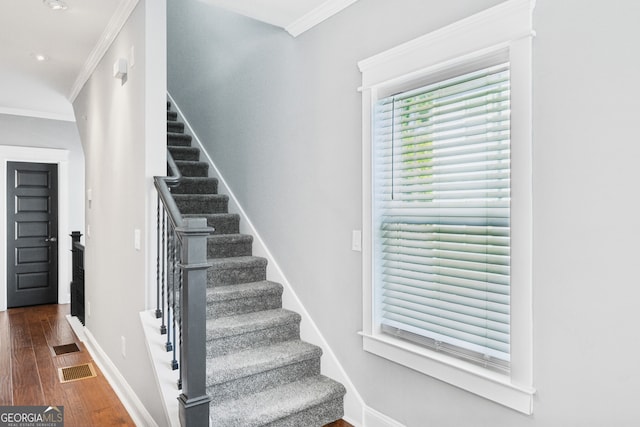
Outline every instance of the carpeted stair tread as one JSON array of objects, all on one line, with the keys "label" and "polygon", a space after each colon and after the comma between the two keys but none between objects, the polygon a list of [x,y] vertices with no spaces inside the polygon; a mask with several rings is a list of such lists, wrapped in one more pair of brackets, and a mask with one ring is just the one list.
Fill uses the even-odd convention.
[{"label": "carpeted stair tread", "polygon": [[319,347],[297,340],[290,340],[271,345],[253,348],[227,355],[216,357],[208,360],[206,381],[207,393],[212,397],[213,401],[223,402],[229,399],[236,399],[252,393],[256,393],[311,376],[316,376],[320,374],[320,359],[322,352]]},{"label": "carpeted stair tread", "polygon": [[208,236],[207,241],[207,256],[210,258],[222,258],[244,256],[250,256],[252,253],[252,248],[253,236],[245,234],[219,234]]},{"label": "carpeted stair tread", "polygon": [[206,338],[207,342],[206,351],[207,358],[212,358],[245,350],[251,348],[256,348],[281,342],[300,339],[300,323],[301,317],[296,313],[279,308],[277,309],[252,312],[214,319],[208,318],[206,326]]},{"label": "carpeted stair tread", "polygon": [[272,328],[290,323],[299,323],[301,319],[300,314],[284,309],[275,309],[243,314],[235,316],[230,316],[217,319],[208,319],[206,327],[208,339],[213,339],[225,337],[241,335],[249,332],[253,332]]},{"label": "carpeted stair tread", "polygon": [[209,166],[207,162],[197,161],[176,160],[175,163],[179,169],[183,176],[190,177],[208,177],[208,170]]},{"label": "carpeted stair tread", "polygon": [[187,146],[170,146],[168,148],[174,160],[178,160],[199,161],[200,149],[195,147]]},{"label": "carpeted stair tread", "polygon": [[[239,399],[230,400],[222,403],[210,403],[210,417],[213,427],[252,427],[267,426],[290,427],[318,427],[341,418],[342,414],[339,408],[334,409],[330,404],[325,410],[322,406],[327,403],[342,399],[346,391],[344,386],[322,375],[309,377],[258,393],[252,394]],[[312,410],[319,407],[324,410]]]},{"label": "carpeted stair tread", "polygon": [[264,281],[245,283],[221,287],[207,289],[208,297],[212,301],[227,301],[236,299],[258,297],[267,294],[271,294],[282,295],[283,286],[279,283],[266,280]]},{"label": "carpeted stair tread", "polygon": [[265,281],[242,283],[234,285],[209,287],[207,289],[207,318],[217,318],[242,314],[264,310],[269,310],[282,308],[282,300],[283,286],[277,282]]},{"label": "carpeted stair tread", "polygon": [[184,133],[184,123],[175,121],[168,120],[167,123],[167,130],[168,132],[179,133]]},{"label": "carpeted stair tread", "polygon": [[167,146],[190,146],[192,139],[191,135],[185,134],[183,133],[167,132]]},{"label": "carpeted stair tread", "polygon": [[167,111],[167,120],[170,121],[176,121],[177,119],[177,112],[171,111]]},{"label": "carpeted stair tread", "polygon": [[178,186],[171,188],[172,194],[193,195],[197,194],[200,195],[217,195],[218,181],[216,178],[206,177],[185,177],[184,175]]},{"label": "carpeted stair tread", "polygon": [[265,258],[252,256],[242,256],[244,257],[239,257],[219,259],[208,259],[208,262],[212,264],[211,268],[216,269],[237,268],[258,266],[262,266],[266,267],[267,261]]},{"label": "carpeted stair tread", "polygon": [[184,214],[215,213],[220,213],[227,212],[228,206],[228,195],[212,194],[173,194],[173,197],[180,212]]},{"label": "carpeted stair tread", "polygon": [[267,260],[261,257],[249,256],[243,256],[241,257],[217,258],[209,258],[208,261],[211,265],[207,272],[207,286],[222,286],[266,280],[266,274]]},{"label": "carpeted stair tread", "polygon": [[271,370],[305,360],[321,357],[322,353],[320,347],[298,340],[292,340],[257,348],[253,348],[227,355],[212,358],[207,365],[207,383],[208,387],[242,377],[250,376],[262,372]]},{"label": "carpeted stair tread", "polygon": [[183,217],[203,217],[207,219],[208,226],[213,227],[215,230],[214,234],[224,234],[239,233],[239,227],[240,215],[233,213],[219,213],[215,214],[183,214]]}]

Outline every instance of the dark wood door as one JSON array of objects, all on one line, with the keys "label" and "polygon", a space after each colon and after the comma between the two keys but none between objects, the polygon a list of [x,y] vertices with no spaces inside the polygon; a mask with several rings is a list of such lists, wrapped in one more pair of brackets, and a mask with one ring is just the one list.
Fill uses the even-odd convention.
[{"label": "dark wood door", "polygon": [[8,308],[43,304],[58,303],[58,271],[57,212],[58,206],[57,165],[53,164],[8,162],[7,167],[7,298]]}]

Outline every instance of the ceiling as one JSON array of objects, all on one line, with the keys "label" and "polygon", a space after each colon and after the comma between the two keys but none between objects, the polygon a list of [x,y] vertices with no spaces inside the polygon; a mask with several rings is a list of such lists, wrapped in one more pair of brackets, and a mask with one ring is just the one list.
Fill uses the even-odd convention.
[{"label": "ceiling", "polygon": [[[65,0],[69,7],[64,11],[55,11],[47,7],[42,0],[3,0],[4,11],[0,16],[0,105],[0,112],[39,116],[49,118],[73,120],[73,113],[68,99],[75,81],[119,5],[119,1],[91,0]],[[47,59],[41,62],[34,57],[39,54],[46,55]]]},{"label": "ceiling", "polygon": [[[114,22],[133,7],[139,0],[64,0],[68,6],[66,10],[56,11],[49,8],[40,0],[3,0],[3,12],[0,17],[0,113],[31,116],[62,120],[74,120],[70,99],[74,98],[95,61],[97,53],[114,31]],[[350,5],[357,0],[200,0],[282,28],[296,36]],[[37,61],[37,55],[45,55],[45,61]]]},{"label": "ceiling", "polygon": [[295,37],[352,4],[358,0],[198,0],[205,3],[209,3],[272,25],[283,28]]}]

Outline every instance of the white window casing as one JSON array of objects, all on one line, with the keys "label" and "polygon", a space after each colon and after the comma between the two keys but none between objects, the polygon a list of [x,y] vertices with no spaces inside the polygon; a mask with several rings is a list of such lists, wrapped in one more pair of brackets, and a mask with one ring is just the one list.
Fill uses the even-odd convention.
[{"label": "white window casing", "polygon": [[[526,414],[531,414],[534,390],[532,368],[532,193],[531,64],[533,31],[532,24],[533,0],[510,0],[489,9],[362,61],[358,64],[362,73],[363,130],[363,346],[365,350],[398,363]],[[381,209],[374,195],[381,193],[374,181],[376,175],[372,162],[376,155],[376,107],[385,102],[385,114],[394,114],[396,104],[391,95],[429,86],[429,85],[478,70],[484,70],[488,73],[507,73],[506,107],[495,107],[507,109],[510,145],[506,148],[510,161],[510,191],[507,187],[507,205],[496,204],[488,207],[499,217],[507,216],[507,258],[495,255],[495,271],[506,271],[508,294],[506,312],[500,308],[489,313],[498,319],[496,330],[507,330],[506,337],[468,346],[462,349],[489,355],[509,364],[507,370],[488,369],[476,360],[461,358],[389,334],[389,326],[398,323],[381,315],[381,291],[375,283],[376,254],[375,237],[377,223],[373,214]],[[461,266],[471,278],[476,258],[472,253],[461,260],[444,260],[445,268]],[[428,178],[418,183],[427,189],[418,196],[431,200],[434,190],[452,188],[451,183],[435,184]],[[401,203],[387,202],[384,207],[390,215],[401,215],[407,212]],[[423,230],[432,226],[423,224],[409,230],[410,239],[429,234]],[[446,323],[456,323],[455,318],[464,317],[466,313],[455,313]],[[392,302],[390,310],[404,311],[403,302],[396,305]],[[386,301],[399,301],[388,295],[397,291],[386,289]],[[429,208],[419,199],[417,205],[428,214]],[[440,309],[430,309],[423,315],[430,317]],[[413,255],[399,255],[400,264]],[[396,197],[402,201],[404,189],[400,188]],[[457,346],[456,340],[445,333],[444,337]],[[414,249],[400,243],[401,249],[410,252]],[[406,331],[412,329],[411,320],[403,326]],[[431,251],[418,242],[421,251]],[[436,341],[441,342],[438,333],[433,331]],[[465,323],[460,334],[465,335]],[[488,333],[494,334],[492,325]]]}]

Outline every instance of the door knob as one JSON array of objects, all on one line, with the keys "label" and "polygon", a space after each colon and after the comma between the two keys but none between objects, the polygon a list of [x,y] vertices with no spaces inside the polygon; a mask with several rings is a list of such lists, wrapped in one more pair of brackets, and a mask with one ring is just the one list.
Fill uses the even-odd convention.
[{"label": "door knob", "polygon": [[56,242],[57,240],[57,238],[55,237],[47,237],[49,238],[45,238],[45,242]]}]

